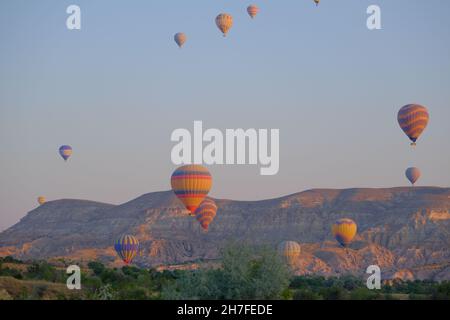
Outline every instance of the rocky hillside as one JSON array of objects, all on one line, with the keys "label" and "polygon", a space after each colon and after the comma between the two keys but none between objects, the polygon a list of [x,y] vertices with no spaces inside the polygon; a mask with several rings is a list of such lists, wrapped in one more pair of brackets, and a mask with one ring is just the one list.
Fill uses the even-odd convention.
[{"label": "rocky hillside", "polygon": [[[211,225],[208,233],[203,232],[194,218],[190,217],[171,191],[150,193],[118,206],[82,200],[60,200],[47,203],[31,211],[18,223],[0,234],[0,256],[13,255],[21,259],[50,259],[63,258],[84,261],[98,259],[111,264],[120,264],[112,247],[114,241],[122,232],[136,235],[142,245],[140,256],[135,259],[136,265],[173,268],[175,264],[185,268],[205,263],[212,264],[218,257],[220,248],[229,241],[239,241],[251,244],[276,246],[282,240],[293,240],[301,243],[302,253],[295,266],[295,271],[299,274],[312,273],[330,275],[349,273],[363,274],[368,265],[375,264],[381,266],[383,278],[423,279],[428,278],[437,280],[450,279],[450,188],[416,187],[412,188],[367,189],[347,189],[343,190],[321,189],[311,190],[276,199],[257,201],[216,200],[219,210],[216,218]],[[340,248],[330,234],[331,224],[340,217],[352,218],[358,225],[358,235],[348,250]]]}]

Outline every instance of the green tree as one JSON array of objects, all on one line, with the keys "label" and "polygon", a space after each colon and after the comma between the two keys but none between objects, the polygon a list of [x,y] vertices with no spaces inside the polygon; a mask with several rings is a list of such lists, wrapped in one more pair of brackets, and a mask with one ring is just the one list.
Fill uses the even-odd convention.
[{"label": "green tree", "polygon": [[276,252],[267,248],[261,248],[257,249],[239,244],[230,244],[221,251],[222,261],[222,268],[214,270],[198,270],[185,273],[163,289],[163,298],[172,299],[280,299],[287,288],[289,283],[289,272],[286,266]]}]

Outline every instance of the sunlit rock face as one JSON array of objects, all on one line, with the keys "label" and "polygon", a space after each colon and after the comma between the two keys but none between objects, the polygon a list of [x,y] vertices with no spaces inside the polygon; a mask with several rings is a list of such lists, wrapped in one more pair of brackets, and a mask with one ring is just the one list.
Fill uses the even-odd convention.
[{"label": "sunlit rock face", "polygon": [[[207,232],[203,231],[196,219],[190,216],[171,191],[150,193],[121,205],[113,205],[82,200],[61,200],[49,202],[31,211],[18,223],[0,234],[0,255],[12,255],[22,259],[61,259],[85,261],[97,259],[112,265],[121,265],[113,249],[114,240],[124,233],[136,235],[141,244],[141,251],[134,261],[138,266],[163,268],[190,268],[205,265],[216,265],[222,247],[232,241],[254,245],[265,245],[275,248],[281,241],[290,240],[300,243],[302,248],[300,258],[290,267],[298,274],[340,275],[349,273],[363,275],[368,265],[379,265],[384,279],[450,279],[450,188],[416,187],[411,188],[367,189],[347,189],[341,190],[321,189],[311,190],[276,199],[260,201],[236,201],[215,199],[219,209]],[[358,233],[349,248],[343,248],[332,238],[330,230],[333,222],[344,217],[352,219],[358,224]]]}]

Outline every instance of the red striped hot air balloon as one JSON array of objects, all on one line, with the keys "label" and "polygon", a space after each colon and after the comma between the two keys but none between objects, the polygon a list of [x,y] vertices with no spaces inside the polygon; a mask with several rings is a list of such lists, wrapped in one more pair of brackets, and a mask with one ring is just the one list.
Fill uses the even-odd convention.
[{"label": "red striped hot air balloon", "polygon": [[259,10],[258,6],[257,6],[253,4],[247,7],[247,11],[249,15],[252,19],[258,14]]},{"label": "red striped hot air balloon", "polygon": [[332,233],[333,235],[336,239],[343,247],[347,247],[350,244],[357,232],[357,227],[356,223],[352,220],[347,218],[342,218],[344,219],[339,219],[332,227]]},{"label": "red striped hot air balloon", "polygon": [[416,181],[420,178],[421,174],[419,168],[415,167],[411,167],[406,169],[405,174],[407,178],[411,183],[413,185],[414,185]]},{"label": "red striped hot air balloon", "polygon": [[416,141],[425,129],[428,123],[429,119],[429,114],[427,108],[421,105],[415,104],[409,104],[404,106],[399,110],[398,115],[398,122],[401,128],[412,142],[411,145],[416,145]]},{"label": "red striped hot air balloon", "polygon": [[200,205],[195,212],[196,218],[197,220],[200,224],[203,229],[207,231],[210,224],[213,220],[216,215],[217,209],[218,209],[216,204],[212,199],[206,198]]},{"label": "red striped hot air balloon", "polygon": [[182,202],[189,211],[194,215],[197,208],[209,192],[212,185],[212,178],[207,168],[200,165],[186,165],[181,167],[180,167],[174,171],[171,177],[171,185],[175,194]]}]

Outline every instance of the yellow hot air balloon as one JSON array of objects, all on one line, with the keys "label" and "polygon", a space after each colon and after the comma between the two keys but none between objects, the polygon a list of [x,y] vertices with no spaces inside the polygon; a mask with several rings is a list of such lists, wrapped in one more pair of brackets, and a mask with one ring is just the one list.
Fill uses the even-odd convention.
[{"label": "yellow hot air balloon", "polygon": [[339,219],[332,227],[332,233],[335,238],[342,246],[346,247],[350,244],[357,232],[357,227],[356,223],[352,220],[347,218],[342,218],[344,219]]},{"label": "yellow hot air balloon", "polygon": [[259,11],[259,7],[253,4],[247,7],[247,11],[249,15],[252,19],[257,15]]},{"label": "yellow hot air balloon", "polygon": [[278,252],[289,265],[293,265],[300,255],[301,251],[301,247],[300,246],[297,242],[293,241],[282,241],[278,246]]},{"label": "yellow hot air balloon", "polygon": [[43,196],[39,196],[37,200],[40,205],[42,205],[46,202],[46,198]]},{"label": "yellow hot air balloon", "polygon": [[171,177],[171,185],[174,192],[178,198],[182,201],[185,206],[191,213],[193,215],[198,207],[209,192],[212,185],[212,178],[207,168],[200,165],[186,165],[181,167],[180,167],[174,171]]},{"label": "yellow hot air balloon", "polygon": [[231,15],[224,13],[222,13],[218,15],[215,20],[217,26],[223,34],[224,38],[226,36],[228,32],[231,28],[233,24],[233,19]]},{"label": "yellow hot air balloon", "polygon": [[415,104],[409,104],[402,107],[399,111],[397,116],[399,125],[404,132],[412,142],[411,145],[416,145],[416,141],[425,129],[428,123],[429,119],[429,114],[427,108],[421,105]]},{"label": "yellow hot air balloon", "polygon": [[216,215],[217,209],[218,209],[216,203],[211,199],[205,199],[200,205],[197,209],[195,213],[197,221],[198,221],[203,229],[207,231],[210,223],[211,223]]},{"label": "yellow hot air balloon", "polygon": [[185,34],[181,32],[174,34],[174,39],[177,44],[179,47],[180,49],[183,46],[186,41],[187,38]]}]

